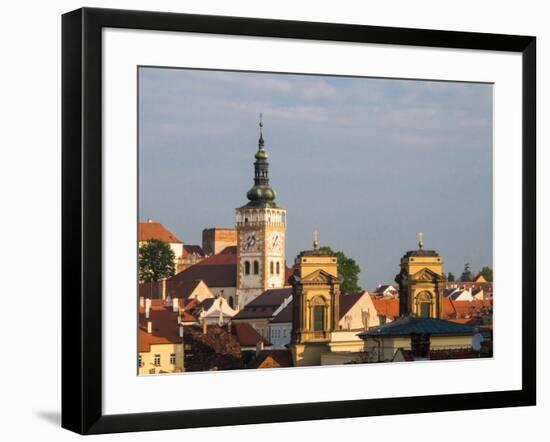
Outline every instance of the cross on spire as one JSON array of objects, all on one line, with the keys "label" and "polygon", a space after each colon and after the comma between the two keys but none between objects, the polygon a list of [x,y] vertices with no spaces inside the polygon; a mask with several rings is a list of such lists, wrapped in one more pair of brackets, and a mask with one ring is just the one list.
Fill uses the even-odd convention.
[{"label": "cross on spire", "polygon": [[263,147],[264,143],[263,136],[263,117],[262,113],[260,113],[259,118],[259,122],[260,134],[259,143],[260,147]]}]

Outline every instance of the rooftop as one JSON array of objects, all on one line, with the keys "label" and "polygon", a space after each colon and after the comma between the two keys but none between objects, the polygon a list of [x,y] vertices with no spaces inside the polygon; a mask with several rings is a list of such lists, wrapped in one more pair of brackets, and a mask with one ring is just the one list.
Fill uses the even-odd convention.
[{"label": "rooftop", "polygon": [[168,243],[183,243],[180,239],[176,237],[173,233],[162,224],[158,222],[152,220],[148,220],[144,222],[139,222],[138,227],[138,232],[139,242],[147,241],[152,239],[156,239]]},{"label": "rooftop", "polygon": [[440,319],[430,318],[422,318],[410,315],[399,318],[388,324],[372,328],[357,335],[364,339],[369,337],[388,336],[405,336],[413,334],[448,335],[472,335],[479,332],[479,328],[463,324],[456,323]]}]

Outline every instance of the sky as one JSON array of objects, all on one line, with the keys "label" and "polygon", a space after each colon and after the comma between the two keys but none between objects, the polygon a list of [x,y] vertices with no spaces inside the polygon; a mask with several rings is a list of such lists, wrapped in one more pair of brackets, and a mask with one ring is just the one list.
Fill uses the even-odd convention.
[{"label": "sky", "polygon": [[425,249],[437,250],[443,258],[444,271],[459,276],[467,261],[474,272],[492,263],[493,196],[492,191],[492,119],[493,86],[489,84],[287,74],[237,72],[140,67],[139,75],[139,218],[159,220],[187,244],[200,244],[204,227],[233,227],[236,208],[247,203],[246,193],[253,184],[253,163],[258,144],[258,118],[263,113],[265,147],[269,155],[271,184],[277,193],[277,203],[287,210],[286,259],[290,265],[299,252],[312,247],[312,231],[318,229],[320,244],[339,250],[357,261],[361,269],[360,280],[362,287],[372,290],[379,284],[392,283],[399,270],[400,257],[407,251],[417,249],[418,232],[424,232]]}]

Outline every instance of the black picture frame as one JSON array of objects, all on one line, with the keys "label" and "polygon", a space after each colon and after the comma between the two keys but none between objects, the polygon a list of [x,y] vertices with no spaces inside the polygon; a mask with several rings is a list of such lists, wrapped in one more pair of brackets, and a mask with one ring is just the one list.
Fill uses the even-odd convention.
[{"label": "black picture frame", "polygon": [[[536,401],[536,124],[536,37],[323,23],[138,11],[84,8],[62,15],[62,345],[62,427],[81,434],[90,434],[338,418],[535,405]],[[102,32],[105,27],[147,30],[196,32],[217,34],[383,44],[516,52],[522,55],[522,98],[523,216],[522,359],[522,386],[521,390],[376,399],[179,411],[113,415],[104,415],[102,411],[102,333],[101,329],[102,251]]]}]

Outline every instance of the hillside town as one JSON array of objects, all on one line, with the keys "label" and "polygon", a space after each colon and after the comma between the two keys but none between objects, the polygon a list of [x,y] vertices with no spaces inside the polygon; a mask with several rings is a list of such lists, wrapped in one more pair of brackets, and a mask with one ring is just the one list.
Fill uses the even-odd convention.
[{"label": "hillside town", "polygon": [[[381,282],[374,290],[344,291],[338,256],[327,247],[320,247],[318,235],[314,233],[311,249],[302,251],[288,264],[286,258],[287,211],[276,203],[276,193],[270,185],[268,156],[263,139],[263,125],[260,120],[260,137],[254,157],[254,186],[247,192],[245,204],[235,210],[235,225],[231,227],[204,227],[201,244],[188,244],[158,220],[147,219],[139,222],[138,369],[140,375],[202,371],[377,363],[492,357],[493,328],[493,282],[479,273],[463,281],[451,278],[443,272],[443,257],[436,251],[425,248],[423,235],[419,234],[418,247],[395,259],[401,270],[391,283]],[[170,259],[160,264],[160,250]]]}]

